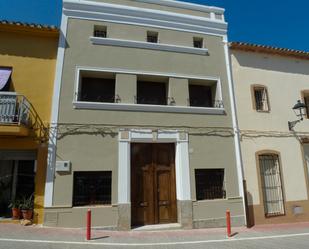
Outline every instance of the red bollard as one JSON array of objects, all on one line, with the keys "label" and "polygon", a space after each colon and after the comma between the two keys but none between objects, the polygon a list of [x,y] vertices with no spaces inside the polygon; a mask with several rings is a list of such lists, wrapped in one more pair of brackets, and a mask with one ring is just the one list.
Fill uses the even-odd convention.
[{"label": "red bollard", "polygon": [[226,220],[227,232],[227,236],[230,237],[231,237],[231,223],[230,210],[227,210],[226,213]]},{"label": "red bollard", "polygon": [[92,210],[88,209],[87,214],[87,226],[86,231],[87,229],[86,234],[86,238],[87,240],[91,240],[91,211]]}]

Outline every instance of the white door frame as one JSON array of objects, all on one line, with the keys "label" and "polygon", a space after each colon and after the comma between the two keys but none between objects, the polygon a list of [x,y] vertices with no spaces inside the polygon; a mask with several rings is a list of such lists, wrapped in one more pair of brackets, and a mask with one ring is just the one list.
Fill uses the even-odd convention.
[{"label": "white door frame", "polygon": [[118,174],[118,204],[130,204],[131,202],[130,194],[131,190],[130,176],[131,162],[130,158],[131,154],[131,143],[175,143],[176,145],[175,165],[176,173],[176,194],[177,200],[191,200],[190,175],[189,161],[188,144],[188,134],[184,132],[172,130],[158,130],[154,131],[147,129],[133,129],[129,130],[123,130],[119,132]]}]

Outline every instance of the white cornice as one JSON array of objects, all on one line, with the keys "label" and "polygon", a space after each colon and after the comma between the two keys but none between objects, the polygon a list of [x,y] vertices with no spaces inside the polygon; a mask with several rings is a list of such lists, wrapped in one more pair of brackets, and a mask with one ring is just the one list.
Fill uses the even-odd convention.
[{"label": "white cornice", "polygon": [[204,48],[198,48],[183,46],[179,46],[167,44],[153,43],[137,41],[116,39],[106,38],[90,37],[90,39],[93,44],[100,45],[104,45],[115,46],[124,47],[137,48],[155,50],[165,51],[172,52],[185,53],[201,55],[208,55],[208,49]]},{"label": "white cornice", "polygon": [[128,24],[143,26],[148,26],[167,29],[178,30],[189,32],[198,33],[218,35],[225,35],[227,31],[227,23],[223,21],[199,16],[190,15],[158,10],[133,7],[129,6],[80,0],[64,0],[63,7],[63,12],[66,16],[76,18],[94,20]]},{"label": "white cornice", "polygon": [[135,0],[136,2],[140,2],[154,4],[165,6],[174,7],[184,9],[199,11],[204,12],[214,12],[218,14],[223,14],[225,11],[225,9],[223,8],[216,7],[190,3],[178,1],[170,0]]},{"label": "white cornice", "polygon": [[114,103],[101,103],[91,102],[73,101],[73,105],[75,109],[79,109],[102,110],[125,111],[148,112],[153,112],[176,113],[200,114],[221,115],[225,114],[225,108],[196,107],[176,106],[172,106],[152,105],[136,104]]}]

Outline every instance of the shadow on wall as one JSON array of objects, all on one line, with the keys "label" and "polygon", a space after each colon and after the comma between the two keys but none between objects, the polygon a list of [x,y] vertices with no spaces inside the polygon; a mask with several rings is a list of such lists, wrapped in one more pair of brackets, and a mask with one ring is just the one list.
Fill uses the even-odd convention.
[{"label": "shadow on wall", "polygon": [[247,191],[247,204],[248,202],[247,207],[247,227],[250,228],[254,226],[255,224],[254,214],[253,199],[251,193]]},{"label": "shadow on wall", "polygon": [[276,55],[249,52],[237,51],[232,51],[233,55],[241,67],[249,67],[266,70],[272,71],[276,71],[290,73],[309,75],[309,60],[300,59],[296,58]]},{"label": "shadow on wall", "polygon": [[58,37],[55,33],[49,36],[37,35],[33,33],[28,34],[24,32],[17,33],[9,32],[2,32],[1,30],[0,35],[1,44],[0,49],[0,55],[4,55],[15,56],[36,58],[51,59],[55,59],[57,55]]},{"label": "shadow on wall", "polygon": [[246,213],[247,227],[250,228],[254,226],[255,225],[254,214],[253,202],[253,198],[250,192],[247,191],[247,187],[246,180],[243,180],[243,184],[245,196],[245,203]]}]

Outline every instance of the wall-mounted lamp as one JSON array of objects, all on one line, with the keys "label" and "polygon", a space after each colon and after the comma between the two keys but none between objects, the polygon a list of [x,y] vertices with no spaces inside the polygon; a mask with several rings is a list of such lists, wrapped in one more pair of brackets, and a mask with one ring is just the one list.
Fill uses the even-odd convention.
[{"label": "wall-mounted lamp", "polygon": [[293,108],[292,108],[295,114],[299,119],[294,121],[289,121],[288,124],[289,130],[292,131],[295,125],[300,122],[303,121],[303,118],[305,114],[306,105],[299,100],[298,100],[296,104],[295,104]]}]

